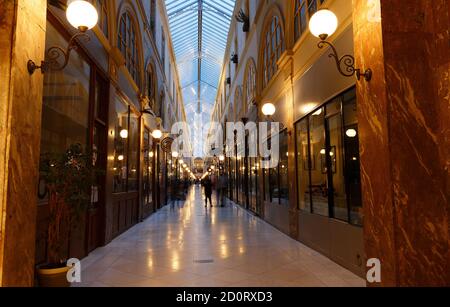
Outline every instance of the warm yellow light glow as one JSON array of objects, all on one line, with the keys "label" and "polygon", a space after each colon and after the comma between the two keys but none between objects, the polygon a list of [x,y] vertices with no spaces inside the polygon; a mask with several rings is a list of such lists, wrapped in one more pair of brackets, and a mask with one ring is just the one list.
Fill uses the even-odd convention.
[{"label": "warm yellow light glow", "polygon": [[354,129],[349,129],[346,131],[346,135],[350,138],[353,138],[357,136],[357,131]]},{"label": "warm yellow light glow", "polygon": [[154,152],[151,151],[149,154],[149,158],[153,158],[154,156]]},{"label": "warm yellow light glow", "polygon": [[179,157],[179,153],[177,152],[173,152],[172,155],[173,158],[178,158]]},{"label": "warm yellow light glow", "polygon": [[72,26],[83,31],[91,29],[97,25],[98,21],[98,13],[96,9],[92,4],[87,1],[79,0],[75,0],[70,3],[67,9],[66,14],[67,19]]},{"label": "warm yellow light glow", "polygon": [[314,113],[312,114],[315,116],[320,116],[322,113],[322,108],[321,108]]},{"label": "warm yellow light glow", "polygon": [[338,25],[338,20],[335,14],[331,10],[323,9],[316,12],[311,18],[309,24],[310,32],[315,36],[320,38],[325,35],[325,38],[331,36],[336,32]]},{"label": "warm yellow light glow", "polygon": [[223,162],[224,160],[225,162],[225,156],[224,155],[220,155],[219,160]]},{"label": "warm yellow light glow", "polygon": [[120,137],[123,139],[127,139],[128,137],[128,130],[126,129],[124,129],[120,131]]},{"label": "warm yellow light glow", "polygon": [[182,159],[180,159],[179,162],[182,166],[184,164],[184,160]]},{"label": "warm yellow light glow", "polygon": [[274,115],[276,111],[276,107],[271,103],[267,103],[263,105],[262,109],[262,113],[266,116],[272,116]]},{"label": "warm yellow light glow", "polygon": [[119,155],[118,158],[119,161],[123,161],[124,160],[124,156],[123,155]]},{"label": "warm yellow light glow", "polygon": [[163,134],[161,130],[157,129],[152,132],[152,137],[155,139],[161,139]]}]

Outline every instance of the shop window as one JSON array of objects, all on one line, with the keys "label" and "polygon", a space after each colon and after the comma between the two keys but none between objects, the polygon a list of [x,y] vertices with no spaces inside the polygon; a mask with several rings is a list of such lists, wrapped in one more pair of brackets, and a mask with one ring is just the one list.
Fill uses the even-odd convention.
[{"label": "shop window", "polygon": [[138,191],[138,176],[139,146],[139,119],[137,115],[133,114],[130,107],[125,105],[121,100],[117,99],[115,107],[116,111],[115,137],[114,144],[114,185],[113,189],[114,193],[121,193],[134,191]]},{"label": "shop window", "polygon": [[[78,52],[73,51],[69,60],[67,67],[61,71],[49,71],[44,76],[44,86],[42,120],[41,145],[41,153],[64,153],[72,144],[81,144],[86,147],[88,138],[89,116],[90,79],[91,71],[90,67]],[[66,46],[68,43],[49,22],[47,24],[46,46]]]},{"label": "shop window", "polygon": [[315,161],[317,167],[311,168],[310,174],[311,180],[310,190],[312,202],[312,209],[313,213],[325,216],[329,215],[328,197],[329,195],[328,187],[327,164],[325,127],[324,123],[325,115],[323,109],[319,109],[316,113],[312,114],[309,119],[310,141],[310,146],[311,160]]},{"label": "shop window", "polygon": [[[279,156],[279,162],[277,166],[273,168],[267,169],[263,171],[264,177],[264,183],[266,191],[265,200],[272,203],[289,206],[289,183],[288,152],[288,132],[285,130],[279,134],[279,143],[280,147]],[[270,139],[269,142],[270,145]]]},{"label": "shop window", "polygon": [[144,156],[143,181],[143,186],[144,200],[145,204],[151,204],[153,201],[153,187],[154,165],[154,158],[155,154],[153,148],[153,140],[150,131],[147,129],[145,129],[144,136],[144,146],[143,150]]},{"label": "shop window", "polygon": [[344,137],[345,159],[344,163],[345,171],[345,180],[347,195],[347,199],[349,207],[350,223],[358,225],[363,225],[363,208],[361,190],[360,163],[359,138],[359,134],[357,114],[357,102],[355,92],[353,91],[343,96],[344,132],[343,139]]},{"label": "shop window", "polygon": [[130,117],[129,126],[129,147],[128,151],[129,155],[128,164],[128,192],[135,191],[139,191],[139,144],[140,136],[139,121],[139,117],[135,114],[131,112]]},{"label": "shop window", "polygon": [[305,118],[296,125],[296,137],[297,165],[298,187],[298,193],[299,209],[303,211],[311,212],[311,196],[309,186],[310,188],[310,171],[316,168],[316,163],[315,159],[311,159],[309,151],[308,118]]},{"label": "shop window", "polygon": [[296,124],[296,138],[298,190],[298,204],[300,210],[334,218],[356,225],[362,225],[363,215],[362,209],[359,152],[359,134],[357,116],[357,108],[355,90],[352,89],[328,103],[323,107],[315,111]]}]

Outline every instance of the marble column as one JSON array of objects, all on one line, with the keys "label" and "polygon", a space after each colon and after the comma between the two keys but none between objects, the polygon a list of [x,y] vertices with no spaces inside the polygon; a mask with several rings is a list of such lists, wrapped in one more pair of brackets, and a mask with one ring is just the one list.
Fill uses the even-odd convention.
[{"label": "marble column", "polygon": [[372,69],[375,74],[371,82],[360,81],[357,86],[359,111],[363,196],[365,217],[364,236],[367,258],[379,258],[382,263],[382,286],[437,286],[450,285],[449,240],[449,204],[450,126],[449,98],[450,50],[449,20],[450,4],[449,0],[353,0],[355,54],[358,66]]},{"label": "marble column", "polygon": [[0,286],[32,286],[34,281],[35,238],[36,220],[38,171],[40,140],[42,98],[43,90],[43,76],[38,72],[31,77],[27,70],[27,61],[31,59],[38,61],[43,60],[45,45],[46,13],[47,0],[0,0],[0,160]]}]

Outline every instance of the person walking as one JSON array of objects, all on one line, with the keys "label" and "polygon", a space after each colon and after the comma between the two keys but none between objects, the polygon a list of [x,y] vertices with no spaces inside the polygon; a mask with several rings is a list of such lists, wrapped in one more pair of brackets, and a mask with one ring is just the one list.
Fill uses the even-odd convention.
[{"label": "person walking", "polygon": [[225,195],[228,185],[228,179],[226,175],[222,172],[219,177],[218,182],[218,195],[220,206],[223,207],[225,206]]},{"label": "person walking", "polygon": [[212,186],[212,182],[209,176],[203,181],[202,180],[202,184],[204,188],[205,198],[205,207],[209,206],[208,205],[208,199],[211,207],[213,207],[212,202],[212,192],[213,188]]}]

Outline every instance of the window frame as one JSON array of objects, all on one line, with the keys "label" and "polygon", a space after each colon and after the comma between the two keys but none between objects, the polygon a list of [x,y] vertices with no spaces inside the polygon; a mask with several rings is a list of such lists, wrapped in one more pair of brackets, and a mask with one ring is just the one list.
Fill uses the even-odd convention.
[{"label": "window frame", "polygon": [[262,69],[261,73],[262,83],[262,88],[265,89],[270,83],[279,71],[278,62],[286,49],[285,34],[282,15],[277,14],[272,14],[269,22],[267,22],[262,37]]},{"label": "window frame", "polygon": [[[310,198],[309,203],[308,210],[301,209],[299,200],[301,196],[297,181],[297,210],[311,214],[318,215],[318,214],[314,212],[311,189],[312,182],[311,181],[311,162],[311,132],[310,119],[313,114],[320,110],[325,113],[323,117],[323,125],[325,132],[325,142],[327,161],[327,175],[329,179],[333,174],[332,167],[330,168],[329,152],[332,150],[329,143],[330,133],[328,125],[328,121],[330,118],[339,114],[343,124],[341,127],[342,148],[341,159],[343,159],[343,177],[345,188],[347,212],[347,220],[340,219],[335,217],[334,204],[334,198],[332,202],[330,194],[334,193],[333,181],[327,180],[327,188],[329,193],[328,198],[328,210],[329,214],[327,218],[340,221],[356,227],[363,227],[363,222],[362,225],[353,222],[351,215],[351,210],[352,206],[350,202],[350,198],[348,193],[347,180],[347,169],[345,163],[346,144],[344,140],[345,136],[345,128],[344,121],[346,114],[344,110],[345,95],[357,89],[353,86],[326,102],[316,108],[295,122],[295,139],[296,179],[299,180],[299,165],[300,165],[298,151],[300,150],[298,147],[298,141],[297,126],[301,124],[302,120],[307,122],[308,147],[309,159],[308,171],[309,189]],[[340,111],[329,115],[327,113],[327,106],[331,105],[337,101],[339,98],[340,107]]]},{"label": "window frame", "polygon": [[140,75],[140,56],[139,43],[139,38],[136,25],[131,13],[127,10],[122,13],[119,19],[119,24],[117,33],[118,41],[118,47],[121,53],[125,59],[125,64],[128,70],[128,71],[138,87],[140,87],[141,76]]},{"label": "window frame", "polygon": [[[326,1],[327,0],[293,0],[293,26],[294,30],[293,32],[294,38],[294,42],[298,42],[302,36],[308,31],[308,24],[313,12],[314,13],[321,9]],[[304,28],[302,28],[302,22],[303,18],[304,16],[305,23]],[[302,15],[303,8],[305,16]]]},{"label": "window frame", "polygon": [[248,60],[248,61],[245,72],[244,89],[243,91],[245,96],[245,106],[247,112],[250,105],[250,104],[254,103],[257,95],[257,72],[255,63],[253,59],[254,58],[252,58]]}]

